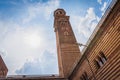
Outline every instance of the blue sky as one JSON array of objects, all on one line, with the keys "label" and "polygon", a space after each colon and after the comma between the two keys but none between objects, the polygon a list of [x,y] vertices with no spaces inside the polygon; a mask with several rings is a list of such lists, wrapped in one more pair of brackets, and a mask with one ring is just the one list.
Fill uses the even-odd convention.
[{"label": "blue sky", "polygon": [[[0,54],[3,58],[9,70],[8,75],[41,75],[58,74],[58,66],[57,59],[56,42],[55,35],[53,25],[54,20],[53,13],[57,8],[63,8],[66,12],[69,17],[70,15],[70,21],[77,40],[79,42],[85,44],[93,31],[95,27],[104,13],[109,4],[110,4],[111,0],[0,0],[0,50]],[[82,50],[82,48],[79,49]]]}]

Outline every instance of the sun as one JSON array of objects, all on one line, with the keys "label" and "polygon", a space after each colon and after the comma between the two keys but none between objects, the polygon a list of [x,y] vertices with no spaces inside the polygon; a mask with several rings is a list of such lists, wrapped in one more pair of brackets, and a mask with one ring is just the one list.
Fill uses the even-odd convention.
[{"label": "sun", "polygon": [[41,40],[40,35],[39,35],[35,33],[33,33],[29,34],[25,35],[25,36],[24,40],[26,44],[34,48],[36,48],[40,46]]}]

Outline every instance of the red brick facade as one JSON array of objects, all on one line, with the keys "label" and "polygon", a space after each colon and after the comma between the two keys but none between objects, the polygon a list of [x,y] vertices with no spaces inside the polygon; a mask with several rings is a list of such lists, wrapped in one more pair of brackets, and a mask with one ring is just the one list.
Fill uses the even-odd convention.
[{"label": "red brick facade", "polygon": [[0,77],[6,77],[8,70],[1,56],[0,57]]},{"label": "red brick facade", "polygon": [[114,0],[112,4],[108,9],[97,26],[93,34],[90,38],[91,39],[93,39],[88,43],[88,47],[84,50],[84,53],[78,64],[72,73],[69,78],[71,80],[120,80],[120,29],[120,0]]}]

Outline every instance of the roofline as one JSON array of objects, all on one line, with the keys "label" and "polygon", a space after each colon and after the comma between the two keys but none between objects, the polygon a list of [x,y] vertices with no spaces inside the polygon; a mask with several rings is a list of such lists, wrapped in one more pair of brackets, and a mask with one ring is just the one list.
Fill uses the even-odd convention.
[{"label": "roofline", "polygon": [[[118,1],[119,0],[112,0],[112,1],[106,10],[104,14],[99,22],[91,35],[88,40],[86,44],[88,46],[89,46],[91,42],[95,36],[102,25],[109,14],[113,8],[114,6]],[[85,53],[88,47],[85,47],[84,47],[82,51],[83,55]]]},{"label": "roofline", "polygon": [[68,78],[71,80],[72,76],[73,78],[72,74],[73,76],[78,69],[79,69],[79,65],[81,65],[84,60],[85,59],[87,54],[89,54],[87,52],[93,45],[91,47],[91,43],[95,40],[93,39],[97,36],[95,35],[99,35],[97,34],[100,29],[102,26],[104,22],[109,15],[110,13],[113,9],[119,0],[112,0],[112,1],[106,10],[104,14],[99,22],[94,30],[92,34],[88,40],[86,44],[87,46],[88,47],[84,47],[82,51],[83,54],[81,58],[76,66]]},{"label": "roofline", "polygon": [[6,80],[14,80],[12,79],[16,80],[20,80],[18,79],[23,80],[29,80],[27,79],[33,80],[37,80],[35,79],[39,80],[43,79],[46,80],[51,79],[49,80],[53,79],[58,80],[64,79],[68,79],[66,78],[61,77],[58,75],[8,75],[8,76],[0,78],[0,79],[4,80],[8,79]]},{"label": "roofline", "polygon": [[1,55],[0,56],[1,60],[4,67],[7,71],[8,73],[8,69]]}]

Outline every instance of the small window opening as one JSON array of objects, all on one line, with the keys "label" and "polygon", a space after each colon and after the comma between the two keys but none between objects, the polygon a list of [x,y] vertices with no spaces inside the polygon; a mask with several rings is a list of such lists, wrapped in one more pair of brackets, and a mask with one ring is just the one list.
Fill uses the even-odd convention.
[{"label": "small window opening", "polygon": [[80,78],[80,80],[89,80],[88,76],[86,72],[84,72]]},{"label": "small window opening", "polygon": [[103,63],[104,65],[107,60],[107,58],[106,57],[102,51],[101,50],[99,54],[101,55],[96,57],[98,58],[96,59],[95,60],[95,65],[96,65],[98,69],[102,66],[103,66]]},{"label": "small window opening", "polygon": [[63,14],[61,13],[63,12],[59,11],[60,14]]},{"label": "small window opening", "polygon": [[100,54],[101,58],[104,63],[108,60],[107,59],[103,52],[101,50]]},{"label": "small window opening", "polygon": [[100,66],[97,60],[95,60],[95,65],[97,68],[98,70],[100,67]]}]

